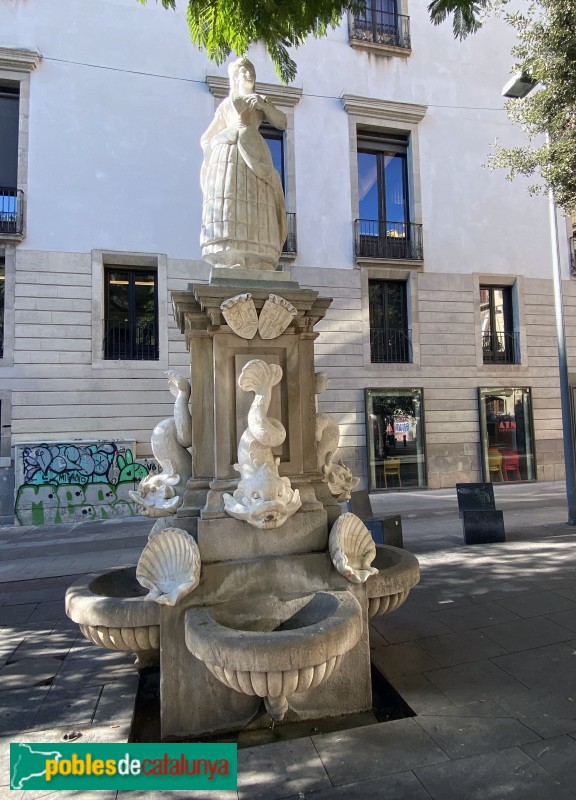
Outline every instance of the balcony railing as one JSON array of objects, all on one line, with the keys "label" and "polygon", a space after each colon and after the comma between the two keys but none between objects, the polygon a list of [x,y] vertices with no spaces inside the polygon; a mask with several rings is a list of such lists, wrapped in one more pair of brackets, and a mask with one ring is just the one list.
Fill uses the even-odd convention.
[{"label": "balcony railing", "polygon": [[484,332],[482,337],[483,362],[486,364],[520,364],[520,359],[519,338],[517,332]]},{"label": "balcony railing", "polygon": [[411,329],[370,328],[371,363],[412,363],[412,352]]},{"label": "balcony railing", "polygon": [[297,254],[296,221],[296,214],[293,212],[286,212],[287,224],[287,236],[282,249],[282,254]]},{"label": "balcony railing", "polygon": [[18,235],[23,233],[23,192],[14,188],[0,187],[0,234]]},{"label": "balcony railing", "polygon": [[110,360],[158,360],[159,356],[158,337],[158,327],[156,321],[136,324],[128,321],[110,320],[103,320],[103,358]]},{"label": "balcony railing", "polygon": [[362,257],[383,259],[423,260],[422,228],[421,224],[360,219],[355,221],[355,249],[357,258]]},{"label": "balcony railing", "polygon": [[410,29],[410,17],[384,11],[371,9],[368,2],[364,14],[354,16],[351,23],[350,38],[354,40],[392,46],[407,49],[411,48]]}]

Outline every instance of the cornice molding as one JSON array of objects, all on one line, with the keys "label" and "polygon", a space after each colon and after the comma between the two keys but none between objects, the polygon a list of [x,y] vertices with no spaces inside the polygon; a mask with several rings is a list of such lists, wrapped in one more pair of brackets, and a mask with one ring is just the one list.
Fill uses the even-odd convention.
[{"label": "cornice molding", "polygon": [[[284,106],[294,106],[298,104],[302,95],[302,89],[295,87],[256,82],[256,92],[267,96],[275,105]],[[206,80],[209,90],[216,98],[221,100],[228,96],[230,90],[228,79],[220,76],[207,76]]]},{"label": "cornice molding", "polygon": [[420,122],[425,116],[428,106],[426,105],[405,103],[344,94],[341,98],[343,106],[347,113],[353,116],[369,117],[384,122],[395,122],[406,123],[414,125]]},{"label": "cornice molding", "polygon": [[23,72],[30,72],[38,66],[42,57],[38,52],[19,48],[12,48],[0,46],[0,69],[3,70]]}]

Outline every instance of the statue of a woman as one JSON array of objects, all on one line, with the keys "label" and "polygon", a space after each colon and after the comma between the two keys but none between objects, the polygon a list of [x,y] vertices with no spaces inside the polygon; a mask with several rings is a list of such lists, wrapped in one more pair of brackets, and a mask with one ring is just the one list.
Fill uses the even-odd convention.
[{"label": "statue of a woman", "polygon": [[230,94],[218,108],[213,121],[201,139],[204,156],[201,178],[201,183],[204,196],[202,220],[201,243],[203,258],[214,266],[260,270],[274,270],[278,263],[282,247],[286,237],[286,218],[285,203],[280,177],[273,164],[269,148],[257,129],[264,119],[282,131],[286,126],[286,116],[263,95],[254,93],[255,81],[255,68],[247,59],[238,59],[229,66]]}]

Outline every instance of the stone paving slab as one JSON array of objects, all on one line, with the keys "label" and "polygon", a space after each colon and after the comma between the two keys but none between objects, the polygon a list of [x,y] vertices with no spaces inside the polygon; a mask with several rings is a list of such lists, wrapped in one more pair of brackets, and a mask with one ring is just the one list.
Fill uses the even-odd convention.
[{"label": "stone paving slab", "polygon": [[484,800],[488,798],[512,800],[574,800],[576,794],[564,787],[531,759],[528,755],[517,747],[495,753],[485,754],[415,769],[416,776],[434,800]]},{"label": "stone paving slab", "polygon": [[334,785],[349,783],[411,770],[423,765],[447,761],[448,757],[434,741],[413,719],[403,719],[376,725],[320,736],[311,737],[329,777]]},{"label": "stone paving slab", "polygon": [[415,721],[451,759],[458,759],[501,750],[511,747],[537,741],[542,744],[540,737],[520,722],[514,719],[499,718],[448,716],[420,716]]},{"label": "stone paving slab", "polygon": [[307,792],[285,798],[282,800],[430,800],[430,796],[412,772],[404,772],[369,780],[365,780],[324,790]]},{"label": "stone paving slab", "polygon": [[572,692],[576,691],[576,660],[575,641],[554,644],[497,658],[493,660],[494,666],[503,670],[529,688],[537,690],[541,693],[562,690]]},{"label": "stone paving slab", "polygon": [[561,736],[549,739],[544,742],[522,744],[522,750],[526,753],[541,767],[550,775],[559,781],[567,788],[574,791],[576,784],[576,740],[570,736]]},{"label": "stone paving slab", "polygon": [[418,645],[441,666],[446,667],[482,659],[488,659],[507,653],[507,649],[494,641],[489,635],[490,628],[484,628],[480,630],[470,630],[441,636],[426,638],[419,640]]},{"label": "stone paving slab", "polygon": [[524,651],[569,640],[574,637],[574,633],[564,626],[555,623],[544,617],[533,618],[495,625],[485,629],[485,635],[499,644],[504,646],[510,652]]},{"label": "stone paving slab", "polygon": [[275,800],[301,791],[306,792],[316,789],[328,788],[332,785],[319,755],[310,738],[305,738],[238,750],[238,795],[240,800]]}]

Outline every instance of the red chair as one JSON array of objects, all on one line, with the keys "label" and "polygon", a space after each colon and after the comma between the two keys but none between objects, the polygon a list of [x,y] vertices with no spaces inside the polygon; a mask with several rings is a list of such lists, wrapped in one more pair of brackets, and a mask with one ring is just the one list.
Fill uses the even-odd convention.
[{"label": "red chair", "polygon": [[511,479],[516,480],[521,480],[520,467],[520,461],[518,453],[516,451],[506,450],[502,454],[502,468],[504,476],[504,480],[510,480],[509,473],[516,475]]}]

